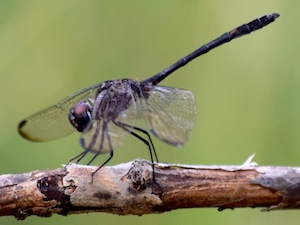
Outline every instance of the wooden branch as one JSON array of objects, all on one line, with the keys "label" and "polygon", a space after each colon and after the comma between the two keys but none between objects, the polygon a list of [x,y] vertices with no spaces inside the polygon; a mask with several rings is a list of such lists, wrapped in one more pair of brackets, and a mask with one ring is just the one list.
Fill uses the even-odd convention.
[{"label": "wooden branch", "polygon": [[264,210],[300,208],[300,168],[268,166],[257,166],[247,163],[242,166],[192,166],[172,164],[155,164],[155,171],[156,183],[152,181],[152,168],[150,163],[144,160],[139,159],[135,161],[110,167],[104,167],[92,177],[91,173],[98,167],[71,164],[64,168],[54,170],[36,171],[17,175],[11,174],[0,176],[0,216],[13,215],[18,219],[25,219],[28,215],[51,216],[54,212],[65,215],[75,213],[98,212],[104,212],[123,215],[131,214],[138,215],[163,212],[181,208],[210,207],[216,207],[220,210],[239,207],[266,207]]}]

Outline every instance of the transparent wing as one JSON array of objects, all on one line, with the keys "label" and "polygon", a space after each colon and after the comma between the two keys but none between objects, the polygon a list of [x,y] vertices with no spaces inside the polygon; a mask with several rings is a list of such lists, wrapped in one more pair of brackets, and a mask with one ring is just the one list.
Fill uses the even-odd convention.
[{"label": "transparent wing", "polygon": [[151,132],[158,138],[163,141],[176,146],[182,146],[188,139],[189,134],[194,125],[197,112],[192,92],[185,90],[177,88],[164,86],[154,86],[152,89],[148,87],[148,94],[144,96],[141,100],[143,115]]},{"label": "transparent wing", "polygon": [[102,84],[96,84],[98,85],[91,86],[81,90],[65,98],[56,104],[46,109],[31,116],[20,122],[18,126],[18,130],[21,136],[31,141],[38,142],[48,141],[60,138],[65,136],[75,131],[76,130],[70,123],[68,119],[69,111],[75,104],[81,100],[84,100],[88,98],[94,98],[96,90]]},{"label": "transparent wing", "polygon": [[[132,101],[128,108],[118,114],[118,115],[114,121],[110,120],[107,120],[107,118],[93,119],[92,123],[83,132],[81,139],[81,143],[84,149],[96,153],[103,154],[108,153],[112,151],[123,143],[125,139],[132,129],[135,120],[136,112],[136,105],[134,101]],[[118,107],[125,108],[121,103]]]}]

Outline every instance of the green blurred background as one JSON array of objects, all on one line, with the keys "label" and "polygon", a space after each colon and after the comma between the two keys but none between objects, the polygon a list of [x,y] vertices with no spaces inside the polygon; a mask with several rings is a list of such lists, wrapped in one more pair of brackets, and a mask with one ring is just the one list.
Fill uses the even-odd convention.
[{"label": "green blurred background", "polygon": [[[174,86],[190,90],[194,93],[198,109],[197,120],[189,141],[183,148],[178,149],[154,139],[160,160],[172,163],[197,164],[242,164],[250,154],[256,153],[255,161],[261,165],[275,165],[300,166],[300,101],[300,74],[299,41],[300,36],[299,15],[300,1],[236,1],[230,0],[223,3],[219,1],[74,1],[33,1],[11,1],[1,0],[0,5],[0,73],[1,82],[0,133],[0,173],[22,173],[28,171],[59,167],[81,151],[78,141],[79,134],[74,134],[63,139],[47,143],[30,143],[19,136],[16,129],[18,122],[27,116],[53,104],[62,98],[84,87],[110,79],[128,77],[141,80],[149,77],[210,40],[239,25],[268,13],[278,12],[282,15],[276,22],[261,30],[225,45],[198,59],[163,81],[162,85]],[[133,216],[119,216],[100,213],[73,215],[66,217],[55,215],[50,218],[29,217],[21,224],[140,224],[241,224],[290,224],[299,220],[299,211],[282,211],[263,213],[258,209],[237,209],[220,212],[214,209],[183,209],[157,215]],[[133,137],[129,137],[124,145],[119,148],[109,165],[130,161],[138,157],[149,159],[147,148]],[[18,222],[12,217],[1,217],[0,224],[13,224]],[[93,165],[99,165],[104,160],[100,156]]]}]

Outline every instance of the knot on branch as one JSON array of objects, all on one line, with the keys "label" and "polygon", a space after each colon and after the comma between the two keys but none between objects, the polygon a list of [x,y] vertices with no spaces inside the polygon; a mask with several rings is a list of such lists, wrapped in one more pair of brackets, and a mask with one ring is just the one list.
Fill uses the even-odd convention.
[{"label": "knot on branch", "polygon": [[152,182],[153,178],[152,174],[153,174],[152,168],[147,161],[141,159],[137,159],[132,163],[132,167],[131,168],[128,172],[127,177],[132,181],[133,185],[136,190],[145,190],[147,186],[148,185]]}]

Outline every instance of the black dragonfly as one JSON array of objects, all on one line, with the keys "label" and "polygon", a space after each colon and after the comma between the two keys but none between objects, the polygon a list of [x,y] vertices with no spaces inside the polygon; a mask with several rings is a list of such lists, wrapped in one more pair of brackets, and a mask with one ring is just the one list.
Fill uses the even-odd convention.
[{"label": "black dragonfly", "polygon": [[83,89],[65,98],[56,104],[21,121],[18,127],[19,134],[29,140],[35,142],[40,142],[54,140],[68,135],[76,130],[81,133],[80,143],[84,151],[69,161],[77,160],[77,164],[89,151],[95,154],[88,163],[89,164],[100,154],[109,153],[109,157],[93,174],[108,162],[113,157],[114,149],[123,143],[127,135],[130,134],[142,141],[148,146],[153,166],[153,152],[157,163],[158,158],[151,138],[147,130],[135,126],[135,120],[142,117],[145,121],[151,133],[163,142],[179,147],[183,145],[187,142],[189,134],[194,125],[197,112],[192,92],[178,88],[158,85],[161,81],[173,72],[199,56],[231,40],[250,33],[266,26],[280,16],[277,12],[254,20],[251,22],[240,26],[224,34],[201,47],[155,75],[147,79],[140,82],[129,79],[125,79],[109,80]]}]

